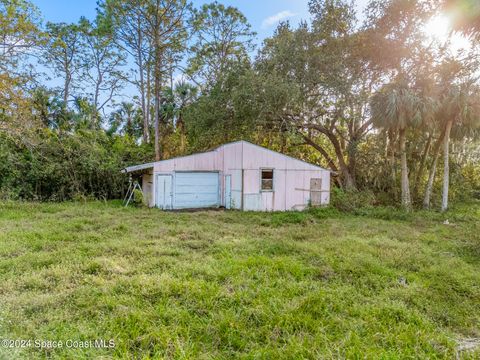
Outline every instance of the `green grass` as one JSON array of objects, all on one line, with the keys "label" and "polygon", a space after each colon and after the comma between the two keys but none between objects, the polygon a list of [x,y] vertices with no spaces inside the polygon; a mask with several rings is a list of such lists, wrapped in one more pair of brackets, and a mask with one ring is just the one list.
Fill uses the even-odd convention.
[{"label": "green grass", "polygon": [[[173,358],[177,359],[246,358],[310,359],[327,358],[407,359],[424,358],[480,358],[480,350],[457,352],[457,348],[464,339],[480,337],[480,203],[464,205],[446,214],[423,212],[408,214],[392,209],[364,209],[348,216],[331,209],[321,209],[300,213],[250,213],[211,211],[188,213],[167,213],[152,209],[123,208],[117,203],[78,203],[44,204],[11,202],[0,204],[0,339],[69,340],[114,339],[114,349],[10,349],[0,348],[0,358],[85,358]],[[448,217],[450,225],[442,224]]]}]

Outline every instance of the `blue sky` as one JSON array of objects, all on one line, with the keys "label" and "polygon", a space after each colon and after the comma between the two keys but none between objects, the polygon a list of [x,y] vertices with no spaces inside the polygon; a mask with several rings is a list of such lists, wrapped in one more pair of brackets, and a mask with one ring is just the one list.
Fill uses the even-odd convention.
[{"label": "blue sky", "polygon": [[[295,26],[301,19],[309,19],[308,6],[308,0],[217,0],[223,5],[236,7],[245,15],[252,26],[252,28],[257,34],[257,44],[260,45],[264,39],[272,35],[279,21],[284,20],[288,20]],[[30,0],[38,7],[42,15],[44,21],[72,23],[78,21],[81,15],[91,19],[95,17],[96,11],[96,0]],[[136,92],[131,85],[127,85],[118,95],[115,100],[123,99],[129,101]],[[203,4],[212,2],[214,0],[193,0],[194,6],[198,7]],[[361,12],[368,0],[357,0],[358,11]],[[54,78],[47,83],[51,86],[58,86],[62,83]],[[182,76],[180,72],[174,75],[176,80],[180,79]]]},{"label": "blue sky", "polygon": [[[272,35],[278,21],[288,19],[294,24],[298,23],[302,19],[308,19],[308,0],[218,0],[223,4],[237,7],[242,11],[247,18],[258,35],[258,41],[260,42],[265,38]],[[31,0],[40,10],[45,21],[60,22],[76,22],[81,15],[91,19],[95,16],[96,0],[76,0],[72,1],[64,0]],[[202,4],[212,2],[209,0],[194,0],[194,5],[197,7]],[[359,11],[363,8],[368,0],[357,0]]]}]

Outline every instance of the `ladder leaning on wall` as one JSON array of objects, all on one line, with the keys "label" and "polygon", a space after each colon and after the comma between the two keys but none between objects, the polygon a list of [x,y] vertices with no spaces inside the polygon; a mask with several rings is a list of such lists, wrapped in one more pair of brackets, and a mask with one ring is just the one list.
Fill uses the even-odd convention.
[{"label": "ladder leaning on wall", "polygon": [[127,207],[131,200],[134,194],[134,191],[137,189],[143,192],[141,187],[138,181],[132,181],[132,179],[130,175],[129,183],[129,187],[127,191],[126,195],[123,201],[124,206]]}]

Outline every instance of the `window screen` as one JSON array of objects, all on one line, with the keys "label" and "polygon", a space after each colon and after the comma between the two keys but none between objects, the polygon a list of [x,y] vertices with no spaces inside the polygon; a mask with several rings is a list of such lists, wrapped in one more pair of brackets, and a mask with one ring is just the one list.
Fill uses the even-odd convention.
[{"label": "window screen", "polygon": [[271,169],[262,169],[261,172],[261,190],[264,191],[269,191],[273,190],[273,170]]}]

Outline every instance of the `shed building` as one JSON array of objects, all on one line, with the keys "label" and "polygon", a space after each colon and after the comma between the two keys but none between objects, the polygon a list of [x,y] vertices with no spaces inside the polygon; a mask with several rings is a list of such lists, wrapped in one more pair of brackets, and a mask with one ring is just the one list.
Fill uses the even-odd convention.
[{"label": "shed building", "polygon": [[303,210],[309,205],[315,206],[328,204],[330,197],[330,171],[320,167],[245,141],[240,141],[222,145],[212,151],[129,167],[122,170],[127,173],[140,172],[142,176],[141,184],[145,199],[150,206],[167,210],[223,207],[251,211],[272,211]]}]

